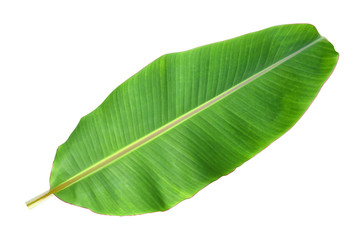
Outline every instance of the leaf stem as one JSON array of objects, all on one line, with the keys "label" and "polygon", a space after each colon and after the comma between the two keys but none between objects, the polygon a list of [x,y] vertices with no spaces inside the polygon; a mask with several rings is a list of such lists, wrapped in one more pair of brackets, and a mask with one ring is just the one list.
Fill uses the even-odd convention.
[{"label": "leaf stem", "polygon": [[39,204],[44,200],[53,194],[53,192],[49,190],[45,192],[26,202],[27,207],[30,209],[31,209]]}]

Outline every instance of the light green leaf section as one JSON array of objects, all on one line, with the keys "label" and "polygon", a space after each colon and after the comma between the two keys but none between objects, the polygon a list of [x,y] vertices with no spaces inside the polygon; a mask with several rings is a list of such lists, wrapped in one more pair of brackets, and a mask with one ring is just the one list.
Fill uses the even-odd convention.
[{"label": "light green leaf section", "polygon": [[168,54],[160,57],[115,89],[100,106],[91,113],[83,117],[67,141],[59,147],[54,162],[50,180],[51,188],[57,197],[66,202],[87,208],[98,213],[112,215],[133,215],[167,210],[183,200],[191,197],[207,185],[220,177],[229,173],[262,150],[292,127],[305,112],[336,65],[338,54],[327,40],[319,35],[313,25],[301,24],[277,26],[232,39],[204,46],[183,52]]}]

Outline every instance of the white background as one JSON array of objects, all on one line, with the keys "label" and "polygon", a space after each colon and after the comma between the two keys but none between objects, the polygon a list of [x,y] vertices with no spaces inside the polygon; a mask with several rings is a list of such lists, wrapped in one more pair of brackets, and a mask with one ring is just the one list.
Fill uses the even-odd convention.
[{"label": "white background", "polygon": [[[224,1],[154,1],[75,1],[26,1],[6,0],[0,3],[0,158],[1,210],[0,239],[250,239],[287,239],[348,239],[360,240],[360,188],[359,67],[359,8],[354,1],[288,1]],[[340,56],[337,67],[306,114],[291,130],[265,150],[231,174],[206,187],[194,197],[165,212],[129,217],[114,217],[99,215],[78,207],[67,204],[53,197],[31,210],[26,209],[25,201],[47,190],[49,186],[48,180],[56,147],[65,141],[82,116],[96,108],[115,87],[162,54],[179,51],[230,38],[276,25],[289,23],[310,23],[315,25],[321,34],[333,43]]]}]

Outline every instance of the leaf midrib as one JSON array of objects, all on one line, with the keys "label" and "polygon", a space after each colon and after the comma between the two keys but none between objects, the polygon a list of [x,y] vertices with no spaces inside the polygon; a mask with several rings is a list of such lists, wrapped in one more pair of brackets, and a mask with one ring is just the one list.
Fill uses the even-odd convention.
[{"label": "leaf midrib", "polygon": [[162,127],[157,129],[145,136],[123,148],[114,154],[103,159],[72,177],[43,194],[48,196],[49,195],[54,194],[91,175],[115,162],[145,144],[155,139],[171,129],[218,102],[235,92],[244,86],[255,80],[259,77],[272,70],[281,64],[321,41],[325,37],[319,36],[317,39],[284,58],[255,74],[245,80],[213,98],[194,109],[186,113]]}]

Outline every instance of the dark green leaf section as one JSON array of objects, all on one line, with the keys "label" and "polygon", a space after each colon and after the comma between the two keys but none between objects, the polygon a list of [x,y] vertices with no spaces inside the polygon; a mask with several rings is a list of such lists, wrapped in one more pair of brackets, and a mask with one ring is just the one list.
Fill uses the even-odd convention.
[{"label": "dark green leaf section", "polygon": [[[132,215],[167,210],[181,201],[188,198],[213,181],[224,175],[229,173],[259,152],[279,137],[295,124],[311,103],[335,66],[338,56],[333,47],[327,40],[321,37],[313,26],[305,24],[277,26],[229,40],[178,53],[167,54],[154,61],[121,85],[95,110],[83,118],[69,138],[57,151],[51,176],[51,189],[77,174],[172,121],[262,71],[268,68],[268,71],[222,99],[105,167],[57,193],[56,196],[67,202],[88,208],[97,213],[113,215]],[[303,50],[280,64],[274,65],[301,49]]]}]

